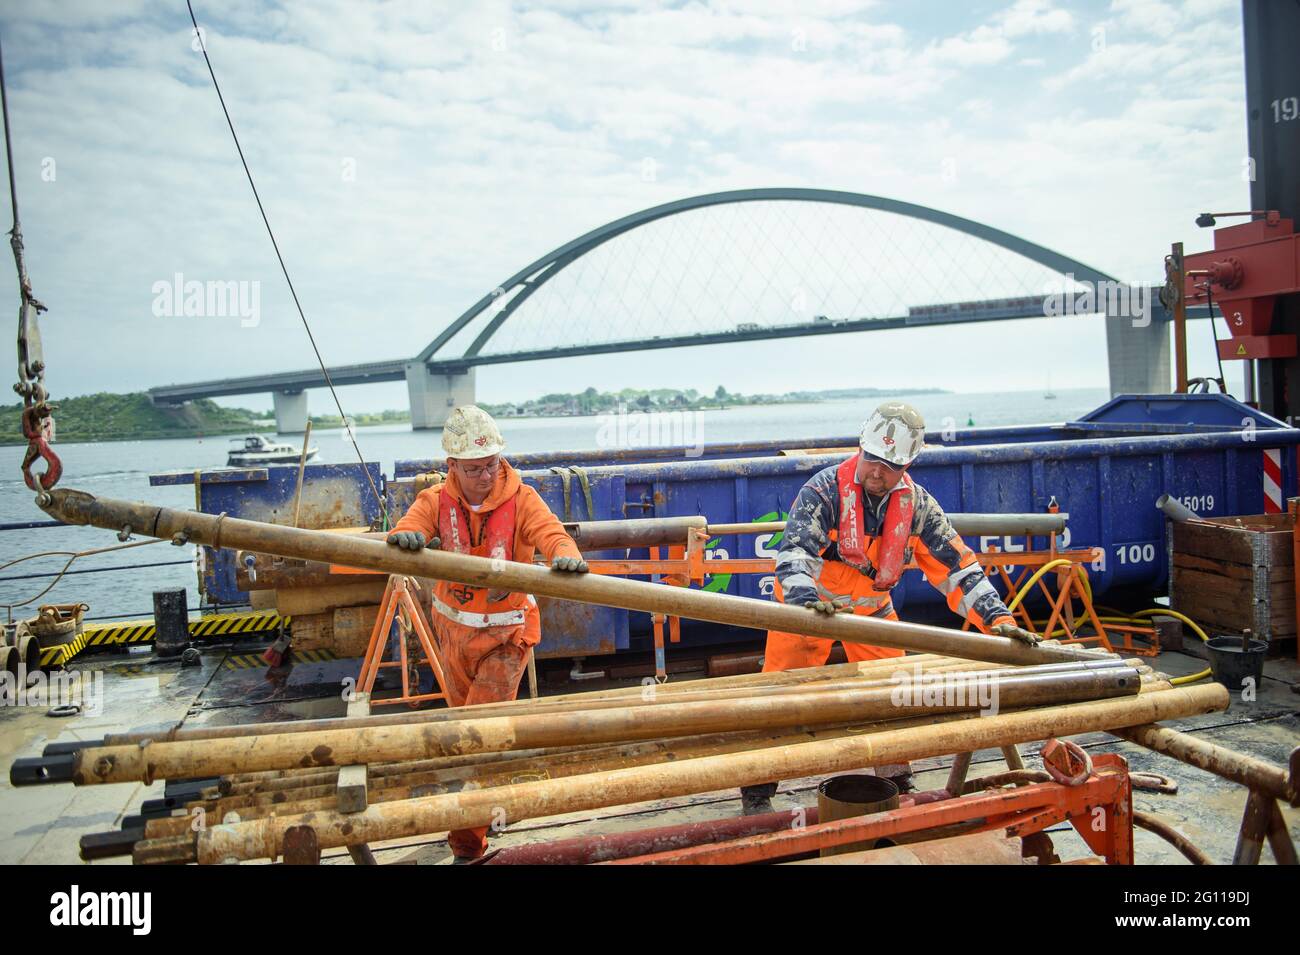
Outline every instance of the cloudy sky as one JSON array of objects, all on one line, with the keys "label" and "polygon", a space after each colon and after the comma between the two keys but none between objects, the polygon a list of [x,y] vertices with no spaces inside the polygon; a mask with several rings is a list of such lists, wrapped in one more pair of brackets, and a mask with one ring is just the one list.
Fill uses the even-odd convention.
[{"label": "cloudy sky", "polygon": [[[662,202],[719,190],[776,186],[833,188],[905,200],[986,222],[1127,280],[1157,281],[1171,241],[1205,249],[1210,237],[1191,222],[1202,209],[1242,209],[1248,201],[1240,4],[1232,0],[1057,2],[1038,0],[607,3],[195,0],[205,41],[273,227],[327,363],[412,356],[469,305],[528,262],[597,225]],[[313,356],[264,231],[181,0],[2,0],[0,12],[21,212],[35,292],[50,308],[44,323],[50,390],[65,395],[308,367]],[[1013,272],[996,250],[870,212],[776,207],[695,216],[612,244],[517,321],[516,344],[564,344],[577,333],[626,337],[754,320],[764,294],[797,301],[793,311],[846,314],[907,303],[1033,291],[1043,276]],[[480,368],[478,397],[493,402],[594,385],[778,391],[797,388],[918,385],[977,391],[1044,387],[1105,386],[1105,344],[1099,320],[1074,317],[940,329],[868,333]],[[257,283],[257,320],[165,313],[158,286],[186,281]],[[343,389],[348,411],[404,406],[404,384]],[[1192,372],[1213,368],[1209,325],[1193,325]],[[715,297],[717,271],[734,277],[739,294]],[[13,270],[0,269],[0,294],[18,303]],[[598,281],[617,291],[618,309],[590,291]],[[228,403],[269,408],[268,395],[228,399]]]}]

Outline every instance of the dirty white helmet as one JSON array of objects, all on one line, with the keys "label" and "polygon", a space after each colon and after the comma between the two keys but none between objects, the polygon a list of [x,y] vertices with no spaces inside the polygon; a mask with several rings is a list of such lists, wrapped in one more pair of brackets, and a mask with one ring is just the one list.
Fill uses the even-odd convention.
[{"label": "dirty white helmet", "polygon": [[861,432],[860,443],[862,450],[897,467],[903,467],[911,463],[921,451],[924,443],[925,425],[923,418],[915,408],[903,402],[891,401],[883,403],[875,409],[865,423]]},{"label": "dirty white helmet", "polygon": [[476,459],[489,457],[501,453],[505,446],[505,442],[493,418],[479,407],[472,405],[464,405],[454,408],[442,430],[442,446],[446,456],[458,459]]}]

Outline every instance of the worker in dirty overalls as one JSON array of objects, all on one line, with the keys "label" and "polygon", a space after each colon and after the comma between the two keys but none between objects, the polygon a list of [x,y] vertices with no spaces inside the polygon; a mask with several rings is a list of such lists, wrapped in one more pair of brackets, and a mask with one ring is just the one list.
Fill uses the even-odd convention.
[{"label": "worker in dirty overalls", "polygon": [[[884,402],[871,414],[862,429],[858,453],[815,474],[801,488],[791,509],[775,563],[775,599],[823,614],[847,612],[897,621],[889,594],[913,558],[931,584],[946,596],[949,607],[982,631],[1037,644],[1039,637],[1018,627],[1004,602],[983,573],[974,552],[963,542],[934,498],[906,473],[923,447],[925,426],[920,413],[903,402]],[[767,672],[819,666],[826,662],[835,641],[788,632],[768,631],[763,670]],[[744,814],[770,813],[777,782],[741,788]],[[845,657],[851,662],[904,656],[903,650],[844,642]],[[892,777],[905,791],[911,781],[909,765],[876,766],[877,775]]]},{"label": "worker in dirty overalls", "polygon": [[[539,549],[554,571],[584,573],[589,569],[573,540],[533,487],[523,484],[518,472],[501,456],[505,443],[492,417],[474,405],[455,407],[443,429],[442,442],[447,464],[447,481],[422,491],[386,539],[389,544],[410,550],[437,548],[475,556],[531,563]],[[430,622],[443,659],[448,685],[442,688],[454,706],[514,700],[532,648],[541,640],[540,614],[534,596],[437,580],[432,588]],[[457,861],[469,861],[485,853],[486,827],[449,832],[448,842]]]}]

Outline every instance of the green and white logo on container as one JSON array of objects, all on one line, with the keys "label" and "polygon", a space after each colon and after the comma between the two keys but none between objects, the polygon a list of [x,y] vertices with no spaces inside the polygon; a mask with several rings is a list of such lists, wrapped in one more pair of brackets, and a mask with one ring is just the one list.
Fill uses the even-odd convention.
[{"label": "green and white logo on container", "polygon": [[[773,533],[757,535],[754,544],[756,557],[776,557],[784,531],[777,531]],[[727,573],[706,576],[702,590],[709,592],[727,592],[734,574]],[[730,558],[730,553],[718,546],[722,538],[718,537],[706,542],[705,560],[725,560]],[[753,522],[762,523],[788,520],[788,512],[778,510],[754,517]],[[775,580],[774,575],[764,575],[759,582],[760,596],[772,597]]]}]

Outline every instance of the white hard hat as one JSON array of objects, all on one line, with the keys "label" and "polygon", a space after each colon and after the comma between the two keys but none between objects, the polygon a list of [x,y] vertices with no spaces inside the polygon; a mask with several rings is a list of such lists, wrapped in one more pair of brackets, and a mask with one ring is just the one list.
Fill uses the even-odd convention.
[{"label": "white hard hat", "polygon": [[493,418],[479,407],[472,405],[465,405],[454,408],[442,430],[442,446],[446,456],[458,459],[478,459],[500,454],[504,448],[505,442]]},{"label": "white hard hat", "polygon": [[924,443],[925,425],[922,417],[916,409],[906,403],[891,401],[882,404],[874,410],[863,426],[860,439],[860,447],[867,453],[897,467],[903,467],[911,463],[922,450]]}]

